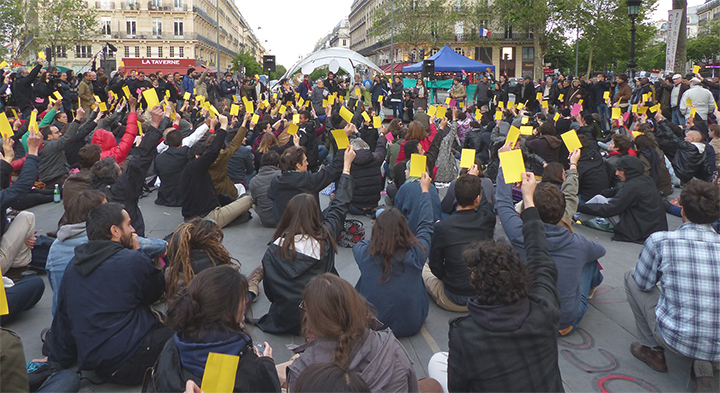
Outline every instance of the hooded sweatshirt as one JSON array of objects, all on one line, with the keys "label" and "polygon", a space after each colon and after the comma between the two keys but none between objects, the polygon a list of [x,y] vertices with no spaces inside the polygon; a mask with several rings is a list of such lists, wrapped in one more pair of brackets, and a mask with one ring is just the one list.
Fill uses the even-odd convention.
[{"label": "hooded sweatshirt", "polygon": [[131,112],[128,116],[126,131],[118,145],[114,135],[110,132],[104,129],[99,129],[95,131],[92,137],[91,143],[100,146],[102,150],[101,155],[101,159],[112,157],[119,164],[123,163],[130,151],[138,131],[137,124],[137,113]]},{"label": "hooded sweatshirt", "polygon": [[76,224],[64,225],[59,228],[57,232],[57,237],[50,247],[46,264],[46,269],[48,273],[48,277],[53,293],[52,314],[55,315],[57,305],[59,288],[68,264],[74,256],[74,247],[87,243],[86,222]]},{"label": "hooded sweatshirt", "polygon": [[160,298],[165,288],[164,276],[149,257],[140,252],[124,248],[120,243],[108,240],[92,240],[75,248],[75,255],[67,269],[59,292],[56,314],[52,324],[49,361],[58,363],[66,369],[76,362],[81,370],[114,370],[131,357],[146,334],[160,323],[150,306]]},{"label": "hooded sweatshirt", "polygon": [[[553,135],[543,135],[539,137],[531,136],[526,140],[525,145],[528,149],[536,154],[548,163],[558,162],[558,158],[560,150],[560,146],[563,144],[561,139]],[[543,172],[543,165],[533,161],[533,173],[541,175]]]}]

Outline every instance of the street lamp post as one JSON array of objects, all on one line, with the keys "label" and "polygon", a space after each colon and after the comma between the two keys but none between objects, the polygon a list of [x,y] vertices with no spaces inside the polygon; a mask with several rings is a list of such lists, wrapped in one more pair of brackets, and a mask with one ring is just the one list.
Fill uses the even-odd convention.
[{"label": "street lamp post", "polygon": [[630,79],[634,78],[634,72],[637,65],[635,59],[635,37],[636,31],[635,20],[639,14],[639,10],[642,0],[627,0],[626,2],[628,9],[628,16],[630,17],[632,25],[631,26],[630,57],[627,66],[630,71]]}]

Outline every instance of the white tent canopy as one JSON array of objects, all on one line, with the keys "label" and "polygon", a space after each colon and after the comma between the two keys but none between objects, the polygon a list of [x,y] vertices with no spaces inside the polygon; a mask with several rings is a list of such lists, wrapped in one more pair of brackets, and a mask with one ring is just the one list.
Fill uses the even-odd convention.
[{"label": "white tent canopy", "polygon": [[300,71],[304,74],[309,74],[316,69],[324,66],[328,66],[330,71],[335,72],[339,69],[342,69],[348,73],[350,77],[354,77],[356,67],[363,65],[382,74],[383,72],[380,68],[368,59],[354,51],[343,48],[329,48],[314,52],[296,63],[289,69],[283,77],[290,79],[296,72]]}]

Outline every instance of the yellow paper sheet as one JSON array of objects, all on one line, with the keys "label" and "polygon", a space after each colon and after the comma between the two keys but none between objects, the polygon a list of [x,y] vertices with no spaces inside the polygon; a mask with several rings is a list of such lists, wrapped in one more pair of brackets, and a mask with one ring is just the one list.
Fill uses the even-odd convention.
[{"label": "yellow paper sheet", "polygon": [[101,102],[101,99],[98,97],[100,96],[94,95],[93,96],[96,102]]},{"label": "yellow paper sheet", "polygon": [[232,104],[230,110],[230,114],[234,116],[238,116],[239,114],[239,105],[235,104]]},{"label": "yellow paper sheet", "polygon": [[5,285],[0,285],[0,315],[5,315],[9,314],[9,309],[8,305],[6,292],[4,286]]},{"label": "yellow paper sheet", "polygon": [[251,119],[251,122],[257,124],[258,124],[259,121],[259,117],[260,118],[258,114],[254,114]]},{"label": "yellow paper sheet", "polygon": [[304,105],[305,101],[303,98],[299,98],[298,103],[298,107],[300,107],[304,106],[303,103]]},{"label": "yellow paper sheet", "polygon": [[58,100],[62,100],[62,95],[57,91],[56,90],[53,94],[56,99]]},{"label": "yellow paper sheet", "polygon": [[371,122],[371,118],[369,116],[366,112],[362,112],[362,116],[366,123],[367,122]]},{"label": "yellow paper sheet", "polygon": [[254,111],[253,103],[249,101],[245,103],[246,111],[246,112],[251,113],[255,112]]},{"label": "yellow paper sheet", "polygon": [[511,126],[506,137],[505,145],[509,142],[510,142],[513,147],[517,141],[520,134],[520,129],[514,126]]},{"label": "yellow paper sheet", "polygon": [[120,68],[124,68],[125,67],[124,62],[125,61],[120,61],[119,65],[120,63]]},{"label": "yellow paper sheet", "polygon": [[637,104],[633,104],[632,107],[632,112],[630,113],[637,113],[638,104],[637,106]]},{"label": "yellow paper sheet", "polygon": [[560,113],[558,112],[556,112],[553,118],[553,119],[556,123],[560,118]]},{"label": "yellow paper sheet", "polygon": [[522,182],[522,175],[525,171],[524,161],[521,150],[512,150],[505,152],[500,152],[499,156],[506,185],[507,184]]},{"label": "yellow paper sheet", "polygon": [[496,120],[502,120],[502,115],[503,115],[502,111],[496,111],[494,118]]},{"label": "yellow paper sheet", "polygon": [[237,96],[236,95],[232,95],[233,101],[235,102],[239,101],[237,99]]},{"label": "yellow paper sheet", "polygon": [[48,98],[50,105],[52,105],[56,102],[58,101],[52,98],[54,97],[48,97]]},{"label": "yellow paper sheet", "polygon": [[536,92],[536,100],[541,101],[543,97],[543,93],[542,92],[538,92],[537,94]]},{"label": "yellow paper sheet", "polygon": [[583,99],[580,99],[578,102],[579,105],[582,105],[584,101]]},{"label": "yellow paper sheet", "polygon": [[633,139],[634,139],[641,135],[643,135],[645,134],[639,131],[632,131]]},{"label": "yellow paper sheet", "polygon": [[212,105],[210,105],[210,109],[209,107],[210,112],[214,114],[215,116],[219,116],[220,114],[218,110]]},{"label": "yellow paper sheet", "polygon": [[344,106],[343,105],[340,109],[339,114],[346,122],[350,123],[352,122],[353,114],[353,113]]},{"label": "yellow paper sheet", "polygon": [[380,95],[379,97],[378,95],[378,102],[381,103],[383,102],[384,96]]},{"label": "yellow paper sheet", "polygon": [[349,143],[349,140],[347,134],[346,134],[344,129],[335,129],[337,130],[332,130],[331,132],[337,144],[338,149],[343,150],[341,149],[346,149]]},{"label": "yellow paper sheet", "polygon": [[334,105],[335,101],[335,97],[333,95],[329,95],[327,101],[328,101],[328,105]]},{"label": "yellow paper sheet", "polygon": [[171,91],[167,90],[165,92],[165,97],[169,97],[168,98],[170,97],[170,92]]},{"label": "yellow paper sheet", "polygon": [[373,119],[373,127],[379,129],[382,125],[382,121],[381,117],[377,116],[374,116]]},{"label": "yellow paper sheet", "polygon": [[517,107],[518,110],[522,110],[524,108],[524,104],[522,103],[518,103],[516,107]]},{"label": "yellow paper sheet", "polygon": [[656,113],[660,111],[661,109],[661,105],[659,104],[656,105],[650,108],[650,111],[654,113]]},{"label": "yellow paper sheet", "polygon": [[498,101],[498,108],[502,109],[503,107],[504,109],[504,102],[500,101],[499,103]]},{"label": "yellow paper sheet", "polygon": [[296,135],[299,129],[298,125],[291,123],[290,123],[287,128],[287,130],[288,134],[292,135]]},{"label": "yellow paper sheet", "polygon": [[559,94],[558,99],[562,101],[564,98],[564,94]]},{"label": "yellow paper sheet", "polygon": [[544,100],[543,102],[542,100],[541,106],[542,104],[542,108],[547,109],[548,109],[549,105],[548,106],[548,101]]},{"label": "yellow paper sheet", "polygon": [[147,89],[142,92],[143,96],[145,100],[148,105],[148,110],[150,110],[156,106],[159,106],[159,100],[156,93],[155,89]]},{"label": "yellow paper sheet", "polygon": [[470,168],[475,162],[476,150],[474,149],[467,149],[463,148],[462,151],[460,163],[460,167],[463,168]]},{"label": "yellow paper sheet", "polygon": [[465,105],[464,102],[459,102],[458,104],[459,108],[464,108]]},{"label": "yellow paper sheet", "polygon": [[323,106],[324,108],[328,106],[328,101],[327,99],[323,99]]},{"label": "yellow paper sheet", "polygon": [[569,152],[572,152],[573,150],[582,148],[582,145],[579,139],[575,130],[571,130],[560,135],[567,148]]},{"label": "yellow paper sheet", "polygon": [[448,105],[450,104],[451,98],[449,97],[447,97],[445,101],[445,104]]},{"label": "yellow paper sheet", "polygon": [[46,59],[46,55],[44,51],[39,51],[37,55],[38,57],[39,58],[44,60]]},{"label": "yellow paper sheet", "polygon": [[19,119],[20,118],[16,110],[12,108],[11,109],[11,110],[15,119]]},{"label": "yellow paper sheet", "polygon": [[692,106],[692,99],[688,98],[687,100],[686,98],[686,106]]},{"label": "yellow paper sheet", "polygon": [[294,96],[296,99],[299,98],[300,94],[301,93],[296,92],[294,95]]},{"label": "yellow paper sheet", "polygon": [[416,154],[412,154],[411,159],[410,171],[409,176],[414,177],[421,177],[424,172],[426,172],[427,161],[427,157],[423,155]]},{"label": "yellow paper sheet", "polygon": [[359,97],[361,94],[361,89],[357,88],[355,88],[354,91],[356,96]]},{"label": "yellow paper sheet", "polygon": [[429,117],[435,116],[437,109],[435,106],[430,105],[428,109],[428,113],[427,113]]},{"label": "yellow paper sheet", "polygon": [[610,91],[605,91],[603,94],[603,98],[606,100],[610,98]]},{"label": "yellow paper sheet", "polygon": [[265,107],[269,107],[270,105],[269,101],[267,100],[263,100],[263,104]]},{"label": "yellow paper sheet", "polygon": [[39,129],[37,121],[37,114],[34,110],[31,114],[29,126],[29,130],[32,130],[36,132],[39,132]]},{"label": "yellow paper sheet", "polygon": [[102,113],[103,112],[107,111],[107,107],[105,102],[100,102],[98,103],[99,109]]},{"label": "yellow paper sheet", "polygon": [[279,109],[279,113],[282,114],[286,112],[287,108],[285,105],[281,105]]},{"label": "yellow paper sheet", "polygon": [[129,90],[128,86],[124,86],[123,85],[122,90],[127,98],[130,98],[131,96],[131,94]]},{"label": "yellow paper sheet", "polygon": [[693,68],[693,73],[697,74],[698,72],[699,74],[700,70],[701,67],[697,65],[696,64]]},{"label": "yellow paper sheet", "polygon": [[520,134],[523,135],[532,135],[533,131],[533,126],[521,126],[520,129]]},{"label": "yellow paper sheet", "polygon": [[8,63],[6,61],[2,61],[1,63],[0,61],[0,68],[4,68],[6,67]]},{"label": "yellow paper sheet", "polygon": [[645,106],[640,106],[642,107],[638,107],[638,113],[640,114],[644,114],[648,111],[649,107]]},{"label": "yellow paper sheet", "polygon": [[137,121],[138,133],[138,135],[142,136],[143,135],[142,126],[142,125],[140,121]]},{"label": "yellow paper sheet", "polygon": [[690,118],[693,118],[694,119],[696,112],[696,108],[692,107],[694,108],[691,108],[690,113]]},{"label": "yellow paper sheet", "polygon": [[522,117],[521,122],[522,125],[524,125],[528,123],[529,119],[528,117]]},{"label": "yellow paper sheet", "polygon": [[622,111],[621,108],[612,108],[612,120],[620,119],[622,115]]},{"label": "yellow paper sheet", "polygon": [[643,94],[642,96],[642,100],[643,102],[647,102],[649,99],[649,94]]},{"label": "yellow paper sheet", "polygon": [[235,382],[239,361],[239,356],[222,354],[211,352],[208,356],[201,385],[201,391],[208,393],[233,393]]},{"label": "yellow paper sheet", "polygon": [[447,110],[447,108],[443,107],[438,107],[436,113],[436,117],[441,119],[445,117]]},{"label": "yellow paper sheet", "polygon": [[300,120],[300,118],[299,114],[295,114],[294,113],[292,122],[295,124],[299,124]]},{"label": "yellow paper sheet", "polygon": [[10,124],[4,111],[0,113],[0,135],[3,137],[12,137],[14,134],[11,124]]}]

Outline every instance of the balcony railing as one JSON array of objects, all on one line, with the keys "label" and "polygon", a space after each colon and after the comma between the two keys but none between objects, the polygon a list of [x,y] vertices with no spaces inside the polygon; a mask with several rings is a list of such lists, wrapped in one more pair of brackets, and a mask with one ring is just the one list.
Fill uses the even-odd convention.
[{"label": "balcony railing", "polygon": [[117,39],[132,39],[143,40],[154,39],[177,40],[192,40],[196,39],[196,33],[191,33],[185,32],[184,34],[179,36],[174,34],[174,32],[162,32],[162,34],[154,34],[150,31],[137,32],[137,34],[128,34],[124,31],[122,32],[117,32],[113,33],[110,37]]},{"label": "balcony railing", "polygon": [[[188,11],[189,7],[186,3],[179,6],[175,6],[174,2],[161,3],[163,2],[148,2],[146,3],[137,1],[135,2],[121,2],[121,10],[138,10],[161,11]],[[102,2],[100,1],[95,3],[97,8],[102,9],[115,9],[115,2]],[[110,7],[104,6],[110,3]]]}]

